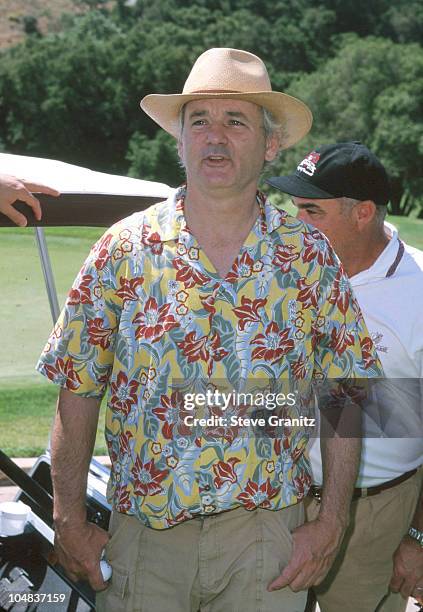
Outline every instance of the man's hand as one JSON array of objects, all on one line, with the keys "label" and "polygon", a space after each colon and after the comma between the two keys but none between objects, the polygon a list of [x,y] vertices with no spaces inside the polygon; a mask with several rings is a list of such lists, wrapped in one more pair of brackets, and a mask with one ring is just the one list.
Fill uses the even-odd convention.
[{"label": "man's hand", "polygon": [[411,596],[418,598],[423,598],[423,548],[409,536],[405,536],[393,556],[394,563],[393,572],[390,584],[390,589],[394,592],[400,592],[405,599]]},{"label": "man's hand", "polygon": [[307,589],[314,585],[320,584],[328,572],[339,550],[345,530],[334,522],[326,521],[318,518],[296,528],[293,532],[293,549],[290,561],[280,576],[268,585],[268,591],[280,589],[288,586],[295,592]]},{"label": "man's hand", "polygon": [[27,226],[27,221],[26,217],[14,208],[13,204],[18,200],[23,201],[31,207],[37,220],[41,219],[42,214],[40,202],[31,192],[32,191],[54,196],[59,196],[59,191],[41,184],[30,182],[23,179],[21,180],[13,176],[0,174],[0,212],[7,216],[17,225],[23,227]]},{"label": "man's hand", "polygon": [[108,533],[99,527],[91,523],[86,522],[72,525],[61,526],[55,523],[55,551],[58,562],[62,565],[70,579],[74,581],[82,579],[87,580],[95,591],[105,590],[109,584],[103,581],[102,575],[100,569],[100,561],[102,552],[106,545],[109,539]]},{"label": "man's hand", "polygon": [[55,537],[55,549],[59,560],[73,581],[82,578],[88,580],[94,590],[103,590],[108,586],[102,579],[99,565],[102,551],[109,539],[108,534],[97,526],[86,521],[86,496],[88,471],[94,446],[101,398],[84,398],[62,388],[60,392],[57,409],[52,431],[51,444],[51,473],[53,485]]}]

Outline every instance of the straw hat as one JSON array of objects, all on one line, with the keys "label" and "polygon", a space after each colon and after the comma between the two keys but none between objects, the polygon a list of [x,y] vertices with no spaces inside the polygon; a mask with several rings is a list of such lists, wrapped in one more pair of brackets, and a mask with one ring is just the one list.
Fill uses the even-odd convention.
[{"label": "straw hat", "polygon": [[252,102],[270,111],[278,123],[282,124],[284,136],[281,148],[287,148],[295,144],[310,130],[312,123],[312,113],[302,101],[283,93],[272,91],[269,75],[263,62],[256,56],[246,51],[227,48],[212,48],[203,53],[196,61],[185,83],[182,94],[151,94],[144,97],[139,105],[150,117],[164,129],[175,137],[179,138],[179,114],[183,105],[190,101],[207,98],[233,98]]}]

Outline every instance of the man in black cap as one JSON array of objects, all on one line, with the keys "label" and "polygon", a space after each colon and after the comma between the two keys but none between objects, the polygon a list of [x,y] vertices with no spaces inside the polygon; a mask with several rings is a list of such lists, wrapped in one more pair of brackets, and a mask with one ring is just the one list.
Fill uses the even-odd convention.
[{"label": "man in black cap", "polygon": [[[268,183],[291,196],[300,218],[324,232],[334,247],[349,277],[386,374],[390,390],[394,424],[383,430],[384,438],[375,438],[369,429],[365,430],[360,471],[351,508],[351,521],[341,552],[324,582],[315,591],[322,612],[356,611],[365,612],[399,612],[405,610],[410,595],[420,599],[423,594],[423,504],[422,481],[423,448],[420,382],[423,372],[423,253],[404,244],[394,227],[384,221],[389,195],[389,181],[384,167],[372,152],[359,142],[346,142],[317,147],[301,161],[293,175],[271,178]],[[318,444],[314,443],[310,451],[315,485],[312,490],[314,495],[309,507],[309,519],[317,512],[322,473]],[[413,418],[402,430],[405,412]],[[316,250],[309,258],[323,256]],[[391,414],[389,405],[384,406],[385,414]]]}]

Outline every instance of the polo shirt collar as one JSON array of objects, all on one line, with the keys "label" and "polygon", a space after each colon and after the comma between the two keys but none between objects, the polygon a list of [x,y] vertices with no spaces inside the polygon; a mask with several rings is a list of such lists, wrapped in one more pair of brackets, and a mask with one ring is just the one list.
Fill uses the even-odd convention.
[{"label": "polo shirt collar", "polygon": [[374,263],[367,269],[360,272],[349,278],[352,286],[358,286],[379,279],[386,278],[401,253],[401,242],[399,239],[398,232],[394,225],[386,222],[384,224],[384,229],[386,234],[389,238],[389,242]]}]

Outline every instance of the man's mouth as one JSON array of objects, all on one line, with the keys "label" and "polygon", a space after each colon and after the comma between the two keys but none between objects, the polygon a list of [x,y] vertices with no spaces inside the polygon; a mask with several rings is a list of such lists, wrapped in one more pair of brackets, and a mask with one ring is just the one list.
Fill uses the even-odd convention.
[{"label": "man's mouth", "polygon": [[209,155],[207,156],[206,156],[205,160],[214,163],[222,162],[227,160],[228,158],[224,156],[220,155]]}]

